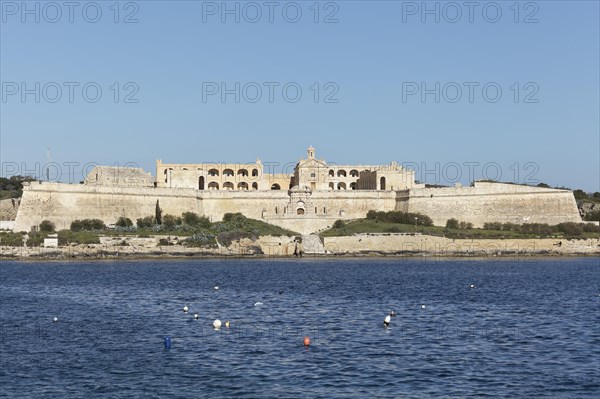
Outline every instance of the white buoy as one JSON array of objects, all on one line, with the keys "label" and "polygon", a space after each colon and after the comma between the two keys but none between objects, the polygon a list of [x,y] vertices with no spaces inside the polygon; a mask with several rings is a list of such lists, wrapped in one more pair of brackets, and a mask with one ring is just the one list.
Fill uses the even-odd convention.
[{"label": "white buoy", "polygon": [[58,322],[58,318],[57,317],[53,317],[53,322]]},{"label": "white buoy", "polygon": [[197,320],[199,319],[199,315],[197,314],[198,313],[194,314],[194,319]]},{"label": "white buoy", "polygon": [[213,328],[217,330],[220,329],[222,324],[220,320],[218,319],[217,319],[213,321]]},{"label": "white buoy", "polygon": [[225,327],[228,328],[230,328],[230,322],[228,319],[225,323]]},{"label": "white buoy", "polygon": [[214,288],[215,292],[217,290],[219,290],[219,286],[215,286]]},{"label": "white buoy", "polygon": [[183,307],[183,311],[184,313],[188,313],[189,308],[188,307],[187,305]]},{"label": "white buoy", "polygon": [[422,304],[421,303],[421,307],[420,305],[421,309],[425,309],[426,307],[426,305]]},{"label": "white buoy", "polygon": [[384,327],[388,327],[391,321],[391,315],[387,315],[384,319],[383,323]]},{"label": "white buoy", "polygon": [[257,302],[253,305],[256,306],[261,306],[264,304],[261,302]]},{"label": "white buoy", "polygon": [[475,284],[470,284],[469,288],[473,289],[476,288]]}]

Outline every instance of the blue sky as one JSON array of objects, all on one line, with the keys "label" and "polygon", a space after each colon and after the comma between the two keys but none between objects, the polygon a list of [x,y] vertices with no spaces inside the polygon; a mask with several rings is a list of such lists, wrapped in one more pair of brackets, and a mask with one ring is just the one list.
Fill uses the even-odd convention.
[{"label": "blue sky", "polygon": [[3,175],[43,171],[49,146],[52,160],[62,168],[61,180],[80,180],[86,164],[136,164],[154,173],[154,160],[177,163],[265,161],[282,165],[299,160],[311,144],[317,148],[317,157],[336,163],[388,164],[393,159],[417,170],[417,180],[442,184],[487,177],[522,183],[541,183],[600,191],[599,60],[599,2],[593,1],[474,2],[470,9],[461,2],[424,2],[384,1],[259,2],[147,1],[119,2],[117,8],[114,1],[76,2],[71,10],[61,2],[27,1],[28,13],[21,2],[0,1],[0,78],[2,85],[0,104],[0,154]]}]

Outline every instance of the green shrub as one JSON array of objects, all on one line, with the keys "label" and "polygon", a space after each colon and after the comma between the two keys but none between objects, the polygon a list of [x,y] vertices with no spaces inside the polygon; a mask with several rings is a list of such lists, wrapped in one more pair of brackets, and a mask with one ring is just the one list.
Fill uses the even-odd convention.
[{"label": "green shrub", "polygon": [[124,217],[119,217],[119,218],[115,224],[116,226],[121,227],[129,227],[133,226],[133,221],[132,223],[131,219]]},{"label": "green shrub", "polygon": [[46,236],[46,234],[41,232],[31,232],[27,234],[29,237],[27,241],[27,246],[35,247],[40,246],[43,244],[44,239]]},{"label": "green shrub", "polygon": [[582,227],[584,232],[600,232],[600,226],[598,226],[594,224],[585,223]]},{"label": "green shrub", "polygon": [[585,215],[584,220],[589,221],[600,221],[600,210],[597,211],[589,212]]},{"label": "green shrub", "polygon": [[195,213],[191,212],[184,212],[182,215],[182,220],[185,224],[196,227],[207,228],[211,228],[211,223],[209,219],[205,217],[202,217]]},{"label": "green shrub", "polygon": [[184,245],[188,246],[197,247],[212,247],[216,246],[215,236],[209,233],[199,233],[191,236],[187,238],[183,241]]},{"label": "green shrub", "polygon": [[21,233],[7,232],[0,232],[0,245],[5,246],[12,246],[14,247],[23,245],[23,236]]},{"label": "green shrub", "polygon": [[58,237],[59,245],[64,246],[72,243],[77,244],[99,244],[100,240],[98,234],[88,231],[80,231],[62,230],[58,232]]},{"label": "green shrub", "polygon": [[583,190],[579,189],[573,191],[573,196],[574,194],[575,199],[579,200],[580,199],[587,199],[588,197],[588,196]]},{"label": "green shrub", "polygon": [[446,223],[446,228],[457,229],[459,228],[459,223],[457,219],[451,218],[452,219],[448,219]]},{"label": "green shrub", "polygon": [[473,224],[471,222],[467,222],[461,221],[459,224],[459,228],[462,229],[473,229]]},{"label": "green shrub", "polygon": [[558,229],[567,236],[579,236],[583,234],[583,228],[581,224],[579,224],[571,222],[566,222],[568,223],[561,223],[557,225]]},{"label": "green shrub", "polygon": [[336,220],[333,225],[333,228],[340,229],[344,228],[346,225],[345,221],[341,220]]},{"label": "green shrub", "polygon": [[181,218],[178,218],[172,215],[167,214],[162,217],[162,224],[165,229],[172,229],[176,226],[181,224]]},{"label": "green shrub", "polygon": [[136,220],[136,224],[138,228],[150,228],[154,226],[155,224],[155,218],[151,216],[147,216],[143,218],[139,218]]},{"label": "green shrub", "polygon": [[503,226],[502,223],[498,222],[487,222],[483,224],[483,229],[488,230],[502,230]]},{"label": "green shrub", "polygon": [[408,224],[412,225],[417,224],[421,226],[433,226],[433,220],[428,216],[423,214],[417,213],[408,213],[397,211],[381,212],[383,211],[372,211],[372,210],[367,213],[367,219],[378,220],[389,223]]},{"label": "green shrub", "polygon": [[48,220],[45,220],[41,222],[39,226],[39,230],[42,232],[49,233],[51,233],[55,231],[55,224]]},{"label": "green shrub", "polygon": [[223,218],[223,222],[232,229],[243,229],[247,224],[247,219],[243,214],[239,213],[226,213]]},{"label": "green shrub", "polygon": [[106,227],[103,221],[96,219],[85,219],[83,220],[76,220],[72,222],[70,226],[70,230],[75,231],[91,231],[104,230]]}]

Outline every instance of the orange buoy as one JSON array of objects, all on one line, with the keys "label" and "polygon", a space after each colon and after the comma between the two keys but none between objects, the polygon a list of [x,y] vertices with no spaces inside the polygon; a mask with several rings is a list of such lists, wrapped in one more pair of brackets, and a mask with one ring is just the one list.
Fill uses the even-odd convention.
[{"label": "orange buoy", "polygon": [[305,346],[309,346],[311,342],[310,338],[307,336],[305,336],[303,340],[304,347]]}]

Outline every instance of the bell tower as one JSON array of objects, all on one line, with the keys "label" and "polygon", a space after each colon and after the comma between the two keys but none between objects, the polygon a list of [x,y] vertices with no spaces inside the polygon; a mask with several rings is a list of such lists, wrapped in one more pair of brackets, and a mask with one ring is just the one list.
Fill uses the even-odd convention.
[{"label": "bell tower", "polygon": [[311,145],[307,150],[308,159],[315,159],[315,148]]}]

